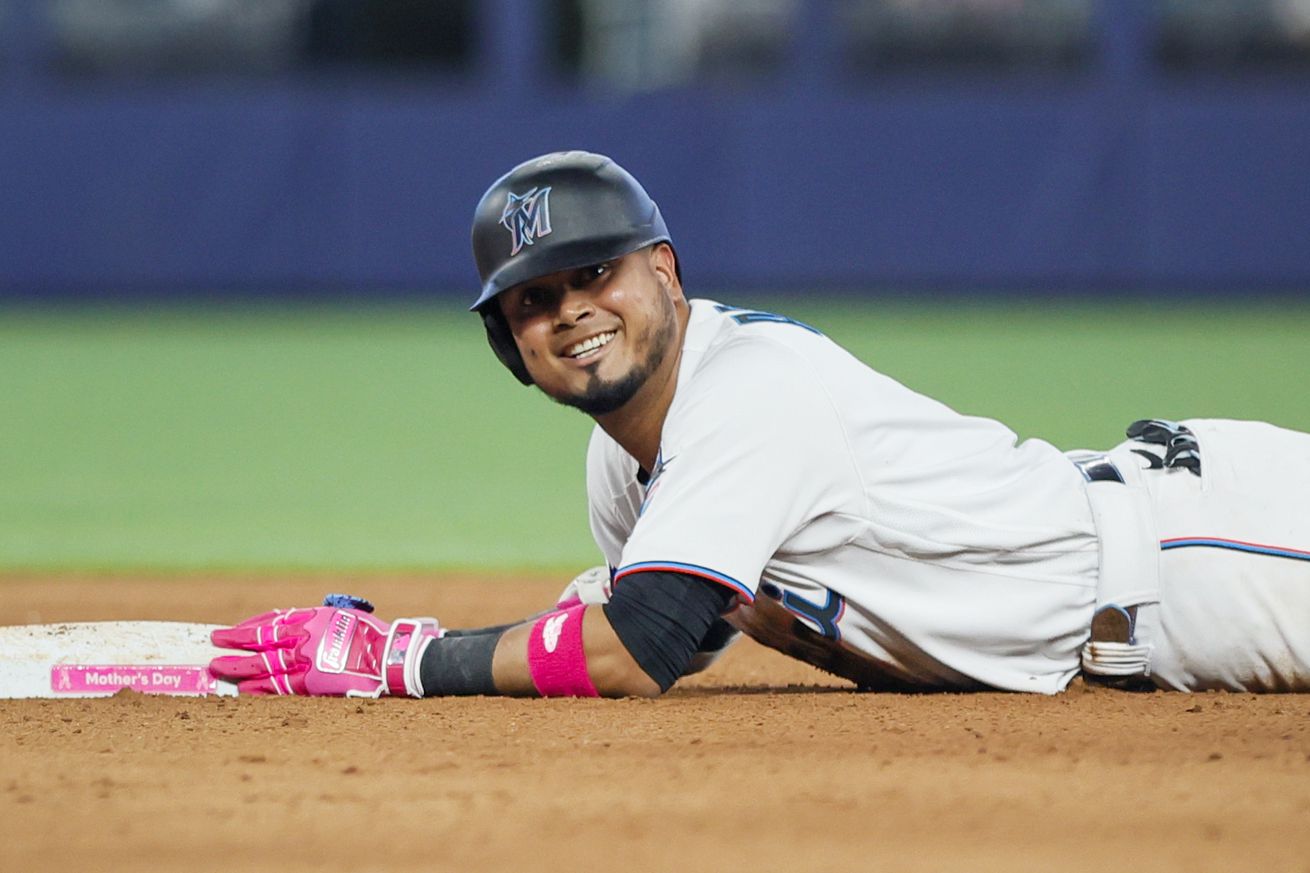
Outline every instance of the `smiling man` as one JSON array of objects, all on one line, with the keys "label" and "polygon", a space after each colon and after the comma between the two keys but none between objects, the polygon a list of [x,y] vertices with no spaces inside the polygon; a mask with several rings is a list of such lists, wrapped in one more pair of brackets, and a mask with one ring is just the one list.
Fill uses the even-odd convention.
[{"label": "smiling man", "polygon": [[1056,693],[1081,671],[1093,679],[1171,689],[1310,690],[1310,436],[1255,422],[1142,420],[1128,427],[1128,441],[1108,452],[1061,452],[1042,440],[1023,441],[996,420],[964,416],[872,370],[812,328],[782,316],[685,297],[677,254],[658,208],[635,179],[605,156],[567,151],[528,160],[494,183],[476,208],[472,243],[483,286],[475,304],[495,354],[519,380],[596,420],[586,465],[592,532],[609,566],[575,581],[553,608],[514,625],[450,632],[429,618],[379,622],[365,602],[336,597],[322,607],[270,612],[214,634],[215,644],[248,652],[215,659],[210,671],[252,693],[431,696],[457,694],[656,695],[715,658],[739,631],[868,689],[994,689]]}]

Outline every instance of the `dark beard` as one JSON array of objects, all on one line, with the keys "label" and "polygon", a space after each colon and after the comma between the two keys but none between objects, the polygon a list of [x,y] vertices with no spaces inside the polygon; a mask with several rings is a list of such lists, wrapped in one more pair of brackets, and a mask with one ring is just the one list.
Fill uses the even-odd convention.
[{"label": "dark beard", "polygon": [[650,352],[646,360],[616,380],[604,381],[597,374],[598,365],[591,371],[588,383],[581,394],[551,397],[558,403],[575,408],[589,415],[603,415],[618,410],[629,402],[664,361],[677,335],[676,309],[667,298],[663,298],[663,323],[656,326],[648,333]]}]

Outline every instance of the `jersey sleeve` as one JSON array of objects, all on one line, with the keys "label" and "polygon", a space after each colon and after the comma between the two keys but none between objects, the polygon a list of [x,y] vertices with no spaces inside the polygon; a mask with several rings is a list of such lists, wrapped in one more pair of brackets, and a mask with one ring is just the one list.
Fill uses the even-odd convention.
[{"label": "jersey sleeve", "polygon": [[674,572],[699,576],[723,584],[748,601],[753,599],[764,566],[789,538],[819,516],[848,509],[860,511],[863,491],[840,418],[824,384],[806,358],[785,345],[759,341],[727,344],[705,360],[685,385],[680,386],[662,435],[660,457],[645,486],[633,528],[622,551],[615,578],[616,588],[625,576],[644,571]]}]

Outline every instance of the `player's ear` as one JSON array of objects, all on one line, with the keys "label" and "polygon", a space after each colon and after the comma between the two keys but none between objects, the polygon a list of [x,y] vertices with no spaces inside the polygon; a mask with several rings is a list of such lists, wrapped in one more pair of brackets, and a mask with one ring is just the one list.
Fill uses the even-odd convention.
[{"label": "player's ear", "polygon": [[660,242],[652,246],[650,252],[651,266],[662,286],[667,289],[680,288],[680,278],[677,266],[677,257],[671,245],[665,242]]}]

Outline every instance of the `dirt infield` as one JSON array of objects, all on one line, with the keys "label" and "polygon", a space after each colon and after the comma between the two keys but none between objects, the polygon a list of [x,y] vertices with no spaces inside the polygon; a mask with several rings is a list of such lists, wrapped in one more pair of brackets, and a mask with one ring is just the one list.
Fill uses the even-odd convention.
[{"label": "dirt infield", "polygon": [[[93,701],[0,701],[0,871],[490,870],[943,870],[980,871],[1249,870],[1310,872],[1310,696],[1130,694],[1078,686],[1061,697],[855,694],[846,684],[745,641],[712,670],[656,701],[166,699],[128,693]],[[270,607],[311,604],[329,590],[371,595],[384,617],[435,612],[449,625],[490,624],[536,611],[558,592],[560,584],[443,578],[305,577],[289,579],[234,577],[165,579],[0,577],[0,624],[124,618],[230,622]]]}]

